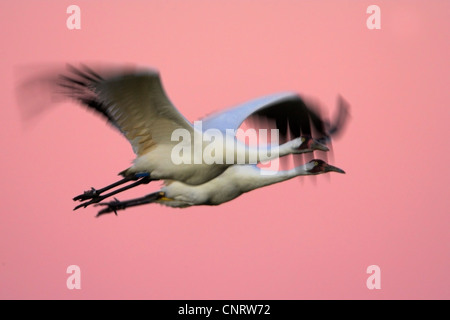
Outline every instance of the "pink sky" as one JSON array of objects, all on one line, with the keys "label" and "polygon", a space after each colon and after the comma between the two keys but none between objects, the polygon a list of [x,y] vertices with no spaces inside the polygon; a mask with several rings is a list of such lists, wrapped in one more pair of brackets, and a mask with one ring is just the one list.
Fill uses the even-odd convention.
[{"label": "pink sky", "polygon": [[[449,125],[449,75],[450,1],[142,1],[0,1],[0,75],[2,116],[0,120],[2,183],[0,198],[0,298],[5,299],[423,299],[450,299],[449,181],[450,176]],[[350,101],[352,118],[343,137],[334,142],[334,164],[348,172],[301,183],[296,179],[258,190],[218,207],[196,207],[180,210],[155,205],[143,206],[95,220],[96,207],[74,212],[72,197],[91,187],[101,187],[116,180],[118,172],[128,167],[134,155],[127,141],[95,115],[69,102],[50,109],[29,121],[24,120],[14,92],[16,68],[28,64],[81,61],[130,62],[159,69],[167,92],[173,102],[191,122],[206,114],[266,94],[292,90],[321,101],[332,113],[338,93]],[[66,29],[67,7],[73,3],[81,7],[81,30]],[[381,30],[368,30],[366,7],[376,3],[381,9]],[[66,286],[68,265],[80,266],[82,290],[69,290]],[[377,264],[381,269],[381,290],[368,290],[366,267]],[[159,186],[150,184],[117,197],[122,200],[148,194]]]}]

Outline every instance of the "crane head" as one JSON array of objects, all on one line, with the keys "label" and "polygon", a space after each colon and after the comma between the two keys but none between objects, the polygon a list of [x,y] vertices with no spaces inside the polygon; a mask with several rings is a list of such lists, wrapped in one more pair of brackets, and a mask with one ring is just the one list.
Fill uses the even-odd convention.
[{"label": "crane head", "polygon": [[325,151],[329,151],[329,148],[315,139],[314,139],[310,136],[301,136],[301,137],[294,139],[294,148],[296,152],[296,153],[300,153],[313,152],[314,150]]},{"label": "crane head", "polygon": [[340,173],[345,174],[345,171],[337,167],[330,165],[324,161],[319,159],[314,159],[307,163],[308,170],[307,168],[307,171],[311,174],[319,174],[329,172],[336,172]]}]

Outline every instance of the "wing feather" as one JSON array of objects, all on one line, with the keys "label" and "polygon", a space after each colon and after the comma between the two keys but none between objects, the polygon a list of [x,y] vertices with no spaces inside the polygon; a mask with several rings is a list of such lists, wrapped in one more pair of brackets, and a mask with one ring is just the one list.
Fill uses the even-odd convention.
[{"label": "wing feather", "polygon": [[66,94],[76,99],[84,105],[102,115],[127,138],[132,145],[134,152],[139,156],[146,153],[157,144],[172,144],[171,135],[175,129],[182,128],[192,132],[192,125],[173,105],[168,98],[163,88],[159,73],[153,70],[108,70],[98,73],[86,66],[82,66],[83,70],[68,66],[69,75],[61,75],[59,79],[59,85],[64,89]]},{"label": "wing feather", "polygon": [[[226,129],[237,130],[245,120],[253,120],[252,123],[256,126],[260,123],[266,124],[268,120],[272,121],[279,130],[280,138],[284,141],[288,136],[291,139],[304,135],[308,135],[320,140],[328,140],[329,134],[337,132],[345,121],[344,116],[339,117],[338,122],[333,126],[325,119],[321,117],[319,107],[308,104],[297,94],[288,92],[275,94],[252,100],[234,107],[208,116],[202,119],[203,129],[215,128],[225,133]],[[346,107],[340,104],[341,108]],[[344,113],[340,112],[341,116]]]},{"label": "wing feather", "polygon": [[[307,103],[296,93],[287,92],[275,94],[252,100],[229,109],[205,117],[202,124],[204,129],[215,128],[224,132],[228,129],[237,130],[244,122],[248,123],[255,129],[261,128],[270,129],[275,128],[279,130],[279,143],[281,144],[298,137],[303,136],[310,136],[323,143],[327,143],[331,146],[331,140],[330,136],[339,133],[345,123],[348,113],[348,105],[341,97],[338,104],[339,110],[335,122],[331,124],[328,120],[322,117],[319,107],[309,102]],[[304,163],[312,159],[313,154],[300,155],[294,155],[294,164]],[[288,159],[282,159],[284,167]],[[326,154],[321,151],[321,156],[326,158]]]}]

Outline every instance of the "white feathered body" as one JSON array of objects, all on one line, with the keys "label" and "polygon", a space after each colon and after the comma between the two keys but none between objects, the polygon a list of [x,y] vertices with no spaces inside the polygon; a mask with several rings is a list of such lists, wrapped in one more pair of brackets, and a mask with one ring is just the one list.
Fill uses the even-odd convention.
[{"label": "white feathered body", "polygon": [[236,198],[246,192],[292,178],[306,173],[306,170],[309,164],[291,170],[275,172],[270,172],[267,170],[263,170],[253,165],[233,165],[220,175],[208,182],[200,185],[188,185],[179,181],[169,181],[166,186],[161,189],[165,195],[164,199],[157,201],[161,204],[172,207],[186,207],[196,205],[218,205]]}]

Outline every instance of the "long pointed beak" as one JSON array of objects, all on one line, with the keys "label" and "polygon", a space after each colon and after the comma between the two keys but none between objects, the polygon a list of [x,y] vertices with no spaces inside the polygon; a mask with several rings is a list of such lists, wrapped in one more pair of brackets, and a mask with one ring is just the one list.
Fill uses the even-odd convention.
[{"label": "long pointed beak", "polygon": [[329,151],[329,148],[325,145],[321,143],[316,140],[315,139],[311,145],[311,149],[313,150],[328,151]]},{"label": "long pointed beak", "polygon": [[330,165],[327,166],[327,171],[331,171],[343,174],[345,174],[345,171],[337,167]]}]

